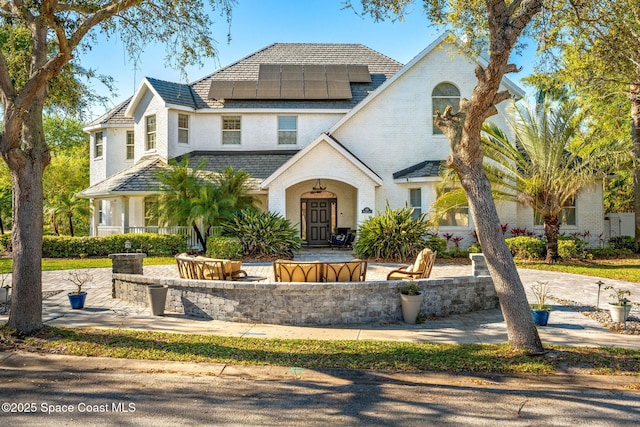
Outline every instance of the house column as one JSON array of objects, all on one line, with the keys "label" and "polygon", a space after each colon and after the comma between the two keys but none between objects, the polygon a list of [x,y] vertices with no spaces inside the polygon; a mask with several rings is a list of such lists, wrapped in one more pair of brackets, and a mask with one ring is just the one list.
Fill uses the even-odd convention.
[{"label": "house column", "polygon": [[271,212],[275,212],[280,214],[284,217],[286,217],[286,188],[281,185],[271,185],[268,190],[268,210]]},{"label": "house column", "polygon": [[129,229],[129,198],[125,196],[120,198],[121,204],[121,219],[122,233],[128,233]]},{"label": "house column", "polygon": [[101,201],[91,198],[90,201],[91,212],[90,219],[90,236],[98,236],[98,227],[99,221],[98,217],[99,211],[97,204]]},{"label": "house column", "polygon": [[376,204],[375,191],[375,187],[372,185],[361,184],[358,188],[357,195],[357,226],[360,227],[364,221],[375,215]]}]

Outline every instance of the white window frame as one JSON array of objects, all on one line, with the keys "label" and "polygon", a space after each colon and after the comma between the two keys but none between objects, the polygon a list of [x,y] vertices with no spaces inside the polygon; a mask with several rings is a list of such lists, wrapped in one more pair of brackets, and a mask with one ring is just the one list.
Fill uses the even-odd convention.
[{"label": "white window frame", "polygon": [[[178,144],[189,144],[189,137],[190,115],[182,113],[178,113],[178,127],[177,125],[178,133]],[[184,119],[186,126],[181,126],[181,119]],[[181,139],[181,134],[186,136]]]},{"label": "white window frame", "polygon": [[[448,210],[443,217],[438,218],[438,227],[469,227],[470,221],[470,214],[468,206],[458,206],[460,207],[455,207]],[[452,219],[453,224],[448,223],[444,223],[445,215]],[[460,224],[457,219],[458,216],[462,216],[461,219],[465,220],[466,223]]]},{"label": "white window frame", "polygon": [[[563,207],[558,216],[558,220],[561,227],[578,227],[578,220],[576,204],[576,199],[574,198],[569,206]],[[534,209],[534,227],[544,227],[544,219]],[[570,212],[573,211],[573,215],[574,223],[569,223],[565,222],[567,217],[571,217]]]},{"label": "white window frame", "polygon": [[[222,140],[222,145],[241,145],[242,133],[242,120],[241,116],[222,116],[221,118]],[[238,128],[227,128],[227,123],[230,123],[230,121],[237,121],[238,125]],[[234,135],[233,142],[225,142],[225,135],[229,136]],[[236,138],[235,133],[239,134],[238,135],[236,143]]]},{"label": "white window frame", "polygon": [[[145,151],[152,151],[156,149],[157,145],[157,121],[155,113],[154,115],[150,115],[145,117]],[[153,128],[154,129],[150,130],[150,121],[153,120]]]},{"label": "white window frame", "polygon": [[126,160],[133,160],[135,155],[135,144],[134,131],[130,130],[126,131],[126,149],[125,156]]},{"label": "white window frame", "polygon": [[[413,208],[412,219],[417,220],[422,213],[422,188],[409,188],[409,206]],[[418,200],[414,204],[414,196],[417,191],[417,196]]]},{"label": "white window frame", "polygon": [[[297,145],[298,127],[298,116],[292,115],[282,115],[277,117],[278,137],[278,145]],[[281,119],[294,119],[294,129],[285,129],[280,126],[282,126]],[[291,140],[291,133],[293,136],[293,142],[282,142],[285,140]]]},{"label": "white window frame", "polygon": [[95,159],[100,158],[102,158],[104,154],[104,135],[103,131],[99,131],[101,132],[96,132],[94,135],[94,156],[93,156]]},{"label": "white window frame", "polygon": [[[457,86],[450,82],[441,82],[436,85],[432,91],[431,102],[432,100],[432,135],[444,135],[441,129],[435,125],[436,112],[437,111],[434,100],[437,99],[450,100],[446,105],[452,105],[453,109],[453,112],[457,112],[459,109],[459,105],[461,97],[460,91]],[[436,89],[443,85],[447,85],[452,86],[457,90],[458,94],[457,96],[449,95],[434,95]],[[440,113],[444,113],[444,111],[440,111]]]}]

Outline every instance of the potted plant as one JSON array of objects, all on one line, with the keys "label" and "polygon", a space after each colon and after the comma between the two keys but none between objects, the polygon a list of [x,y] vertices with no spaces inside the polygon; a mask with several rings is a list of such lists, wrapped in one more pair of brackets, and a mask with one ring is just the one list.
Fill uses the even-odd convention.
[{"label": "potted plant", "polygon": [[630,300],[625,296],[630,296],[630,291],[627,289],[617,289],[612,286],[607,286],[604,290],[611,290],[610,296],[614,299],[615,302],[609,303],[609,309],[612,321],[615,322],[622,322],[626,321],[629,315],[631,308]]},{"label": "potted plant", "polygon": [[547,282],[538,281],[531,286],[532,291],[536,300],[534,304],[530,304],[532,318],[535,324],[539,326],[547,326],[548,320],[550,315],[551,307],[550,305],[546,305],[546,300],[549,295],[549,288]]},{"label": "potted plant", "polygon": [[423,299],[423,297],[419,287],[413,280],[409,280],[408,282],[397,287],[400,292],[400,296],[402,308],[403,318],[404,322],[410,324],[415,324],[418,316]]},{"label": "potted plant", "polygon": [[69,272],[68,275],[67,280],[76,285],[77,291],[68,293],[68,296],[72,309],[83,309],[87,293],[84,291],[82,291],[82,287],[86,284],[92,282],[93,276],[87,272],[83,272],[74,270]]}]

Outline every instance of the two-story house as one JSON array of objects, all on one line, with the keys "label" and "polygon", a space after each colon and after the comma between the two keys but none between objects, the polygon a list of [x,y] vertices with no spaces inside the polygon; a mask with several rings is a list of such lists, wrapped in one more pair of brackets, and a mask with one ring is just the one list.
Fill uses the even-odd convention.
[{"label": "two-story house", "polygon": [[[336,227],[357,228],[364,220],[387,207],[412,206],[416,213],[427,212],[435,199],[440,165],[450,152],[447,140],[433,122],[434,114],[470,95],[476,83],[474,68],[484,60],[464,57],[442,35],[405,66],[360,44],[273,44],[192,83],[184,85],[145,77],[134,96],[84,128],[91,136],[91,186],[80,194],[91,199],[94,208],[91,229],[94,235],[127,232],[151,225],[147,213],[158,185],[154,172],[167,166],[168,160],[188,155],[193,166],[204,160],[208,170],[216,171],[232,165],[253,175],[253,191],[263,209],[278,212],[299,226],[302,238],[310,245],[325,244]],[[603,227],[602,188],[596,185],[581,191],[562,231],[590,230],[596,240]],[[501,222],[530,229],[538,227],[531,208],[513,203],[498,203]],[[472,243],[473,225],[467,209],[462,208],[442,221],[440,231],[464,236],[463,246]],[[516,97],[525,95],[520,88],[505,77],[502,85]],[[502,114],[491,117],[499,126],[506,126]]]}]

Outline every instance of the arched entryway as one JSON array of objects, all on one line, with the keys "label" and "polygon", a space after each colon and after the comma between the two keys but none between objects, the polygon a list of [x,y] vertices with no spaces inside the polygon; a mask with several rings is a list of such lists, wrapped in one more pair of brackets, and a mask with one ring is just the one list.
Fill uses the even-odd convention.
[{"label": "arched entryway", "polygon": [[336,229],[337,223],[337,195],[328,191],[320,191],[314,190],[301,195],[300,202],[301,224],[301,237],[310,246],[326,246],[330,238],[332,232]]}]

